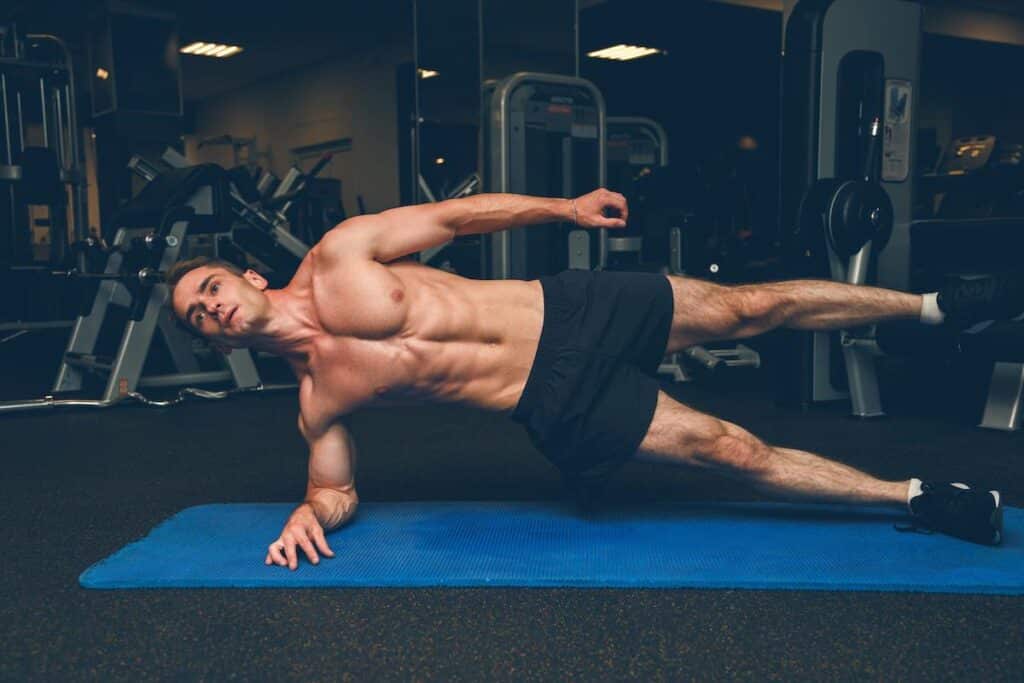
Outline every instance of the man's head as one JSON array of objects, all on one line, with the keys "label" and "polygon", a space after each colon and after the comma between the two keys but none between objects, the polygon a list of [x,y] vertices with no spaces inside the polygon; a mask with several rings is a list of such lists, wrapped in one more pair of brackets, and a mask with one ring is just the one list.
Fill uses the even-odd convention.
[{"label": "man's head", "polygon": [[270,309],[270,302],[266,295],[267,280],[253,270],[243,270],[229,262],[208,257],[198,257],[175,264],[166,274],[166,281],[171,291],[171,304],[174,314],[188,327],[212,342],[215,347],[223,351],[247,346],[265,321]]}]

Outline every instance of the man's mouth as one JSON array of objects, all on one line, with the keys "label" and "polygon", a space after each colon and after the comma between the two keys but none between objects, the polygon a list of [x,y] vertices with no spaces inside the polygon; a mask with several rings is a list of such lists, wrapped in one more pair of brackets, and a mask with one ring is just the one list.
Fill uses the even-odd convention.
[{"label": "man's mouth", "polygon": [[231,320],[233,319],[234,315],[238,308],[237,304],[235,307],[231,309],[225,317],[224,321],[225,325],[230,324]]}]

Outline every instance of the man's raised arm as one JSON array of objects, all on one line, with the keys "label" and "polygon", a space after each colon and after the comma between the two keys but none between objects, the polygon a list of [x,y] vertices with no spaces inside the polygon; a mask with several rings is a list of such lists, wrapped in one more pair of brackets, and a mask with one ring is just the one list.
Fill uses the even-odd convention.
[{"label": "man's raised arm", "polygon": [[389,209],[373,216],[357,217],[338,226],[343,235],[360,233],[376,261],[387,262],[441,244],[461,235],[480,234],[529,225],[556,222],[568,222],[584,228],[621,228],[626,226],[629,211],[625,199],[621,194],[599,189],[575,199],[547,198],[510,194],[482,194],[434,203]]},{"label": "man's raised arm", "polygon": [[354,486],[355,446],[350,434],[339,420],[323,430],[310,429],[299,417],[300,430],[310,445],[309,476],[305,500],[291,515],[278,539],[270,544],[265,562],[296,569],[298,563],[297,548],[301,548],[313,564],[319,564],[318,551],[329,557],[335,556],[326,541],[324,533],[341,526],[353,517],[358,506],[358,497]]}]

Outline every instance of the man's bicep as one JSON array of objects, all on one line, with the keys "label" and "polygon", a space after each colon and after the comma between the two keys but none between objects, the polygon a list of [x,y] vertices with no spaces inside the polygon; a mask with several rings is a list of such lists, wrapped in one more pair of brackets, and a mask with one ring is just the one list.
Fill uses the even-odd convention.
[{"label": "man's bicep", "polygon": [[357,217],[344,222],[335,229],[339,242],[343,240],[359,244],[373,260],[385,263],[449,242],[455,237],[455,229],[444,219],[449,213],[438,204],[425,204],[390,209],[374,215]]},{"label": "man's bicep", "polygon": [[336,421],[321,433],[311,433],[303,428],[303,433],[309,443],[308,488],[310,492],[317,489],[329,489],[345,492],[355,492],[355,484],[356,448],[355,443],[348,429],[340,421]]}]

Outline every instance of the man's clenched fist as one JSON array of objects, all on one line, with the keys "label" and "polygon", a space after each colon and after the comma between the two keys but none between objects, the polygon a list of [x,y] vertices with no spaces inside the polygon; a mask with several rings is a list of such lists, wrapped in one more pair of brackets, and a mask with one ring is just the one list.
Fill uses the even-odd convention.
[{"label": "man's clenched fist", "polygon": [[596,190],[572,200],[575,210],[574,221],[579,227],[588,228],[604,228],[608,229],[625,228],[628,220],[628,208],[626,198],[621,194],[602,188]]}]

